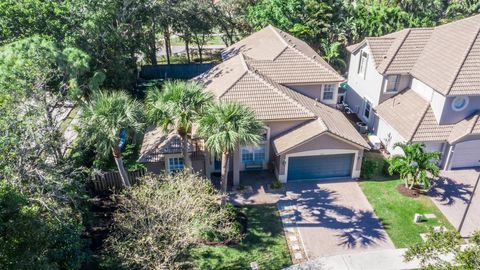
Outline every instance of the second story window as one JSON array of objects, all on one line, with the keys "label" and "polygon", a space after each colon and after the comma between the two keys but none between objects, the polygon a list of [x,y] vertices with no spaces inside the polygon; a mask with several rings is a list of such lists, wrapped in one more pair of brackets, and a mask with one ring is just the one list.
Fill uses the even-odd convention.
[{"label": "second story window", "polygon": [[322,100],[333,100],[334,92],[335,85],[333,84],[327,84],[325,85],[324,86]]},{"label": "second story window", "polygon": [[366,68],[368,60],[368,53],[364,51],[361,51],[360,55],[360,59],[358,69],[358,74],[359,74],[364,77],[365,77],[366,72]]},{"label": "second story window", "polygon": [[399,87],[400,77],[399,75],[388,75],[387,78],[387,83],[386,87],[385,92],[389,93],[393,93],[397,92]]}]

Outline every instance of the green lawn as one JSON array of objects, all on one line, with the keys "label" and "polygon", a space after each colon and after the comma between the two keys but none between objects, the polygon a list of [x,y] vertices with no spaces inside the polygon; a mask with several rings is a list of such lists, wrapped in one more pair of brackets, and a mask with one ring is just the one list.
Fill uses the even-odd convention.
[{"label": "green lawn", "polygon": [[193,259],[195,266],[201,269],[250,269],[250,263],[255,260],[259,265],[260,269],[280,269],[292,264],[286,241],[284,237],[281,221],[277,209],[275,205],[260,205],[258,206],[251,206],[242,208],[248,219],[248,233],[241,243],[237,245],[227,246],[205,246],[196,248],[190,253]]},{"label": "green lawn", "polygon": [[[406,197],[397,192],[395,187],[403,181],[396,179],[385,179],[381,180],[365,180],[360,183],[362,190],[373,207],[376,214],[382,221],[389,236],[397,248],[403,248],[408,247],[414,244],[422,242],[420,234],[427,232],[429,227],[442,225],[450,229],[454,229],[448,221],[428,197],[424,196],[415,199]],[[434,213],[437,217],[436,219],[426,220],[417,224],[413,223],[413,218],[416,213],[424,214],[429,213]]]}]

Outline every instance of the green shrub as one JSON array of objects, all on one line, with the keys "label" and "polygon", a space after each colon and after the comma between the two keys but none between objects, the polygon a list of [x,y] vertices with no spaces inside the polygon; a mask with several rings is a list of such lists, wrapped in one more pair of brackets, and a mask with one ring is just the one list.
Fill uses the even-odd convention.
[{"label": "green shrub", "polygon": [[271,183],[270,186],[271,189],[279,189],[283,187],[283,183],[282,183],[278,181],[275,181]]},{"label": "green shrub", "polygon": [[23,194],[12,185],[4,181],[0,181],[0,269],[79,269],[82,262],[86,257],[85,248],[86,242],[80,238],[83,228],[79,221],[70,217],[63,212],[69,210],[56,204],[58,213],[46,212],[42,207]]},{"label": "green shrub", "polygon": [[386,159],[385,159],[381,156],[369,154],[365,154],[362,162],[361,173],[361,178],[366,179],[370,179],[376,177],[383,177],[388,175],[388,163]]}]

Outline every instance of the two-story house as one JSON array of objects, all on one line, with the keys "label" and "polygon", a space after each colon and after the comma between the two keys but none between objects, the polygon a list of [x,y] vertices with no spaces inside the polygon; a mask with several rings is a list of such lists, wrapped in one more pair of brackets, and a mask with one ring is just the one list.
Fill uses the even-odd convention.
[{"label": "two-story house", "polygon": [[[205,90],[213,93],[218,102],[237,102],[251,108],[259,119],[265,123],[264,141],[258,146],[242,145],[232,154],[231,167],[234,184],[239,184],[239,171],[261,169],[272,169],[281,182],[340,178],[359,178],[363,151],[370,147],[344,115],[334,107],[337,102],[339,84],[345,80],[312,49],[304,42],[272,26],[268,26],[225,49],[223,55],[224,61],[195,79],[205,86]],[[149,168],[177,169],[182,166],[179,151],[172,153],[172,143],[165,142],[169,137],[153,129],[146,136],[146,142],[153,142],[142,147],[142,158]],[[193,164],[198,168],[204,168],[206,175],[221,169],[219,157],[206,153],[205,164]],[[161,150],[160,145],[169,148]],[[178,139],[170,142],[181,143]],[[163,143],[160,136],[165,136]]]},{"label": "two-story house", "polygon": [[428,151],[440,151],[442,155],[441,165],[443,169],[461,168],[480,166],[480,14],[468,18],[433,28],[412,28],[379,37],[368,37],[361,42],[347,48],[351,53],[348,77],[348,88],[345,100],[361,120],[368,124],[370,132],[377,135],[390,153],[399,154],[402,150],[393,147],[396,142],[424,142]]}]

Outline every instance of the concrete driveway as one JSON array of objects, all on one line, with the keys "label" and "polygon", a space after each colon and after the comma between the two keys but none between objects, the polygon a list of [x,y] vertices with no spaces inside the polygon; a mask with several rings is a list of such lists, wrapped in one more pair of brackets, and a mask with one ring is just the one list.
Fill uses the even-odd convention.
[{"label": "concrete driveway", "polygon": [[[480,175],[480,169],[461,169],[463,170],[441,171],[440,180],[436,181],[429,194],[436,205],[442,212],[450,222],[458,231],[459,227],[461,235],[465,237],[470,235],[476,230],[480,230],[480,186],[477,189],[474,195],[473,193],[474,187]],[[470,203],[468,211],[467,208]]]},{"label": "concrete driveway", "polygon": [[349,180],[327,182],[323,181],[308,181],[287,183],[287,194],[286,198],[296,209],[296,225],[308,259],[319,257],[358,252],[389,249],[394,249],[394,245],[383,228],[378,218],[374,215],[373,210],[356,181]]}]

